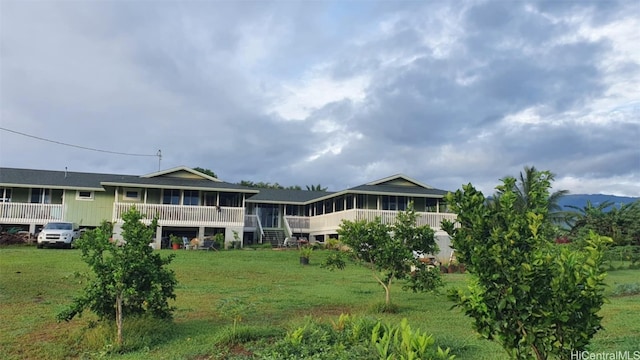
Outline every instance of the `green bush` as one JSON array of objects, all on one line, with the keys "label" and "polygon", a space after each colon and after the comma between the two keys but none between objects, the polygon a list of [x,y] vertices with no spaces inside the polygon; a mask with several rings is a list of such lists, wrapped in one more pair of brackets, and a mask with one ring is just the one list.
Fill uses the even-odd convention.
[{"label": "green bush", "polygon": [[435,346],[433,337],[419,330],[412,330],[404,318],[398,326],[365,317],[353,317],[347,314],[342,314],[337,320],[330,323],[324,323],[307,317],[304,324],[288,333],[285,338],[275,343],[272,348],[259,355],[263,359],[297,359],[301,358],[310,359],[453,359],[449,349],[444,350]]},{"label": "green bush", "polygon": [[626,284],[618,284],[612,292],[612,296],[628,296],[640,294],[640,283],[628,283]]}]

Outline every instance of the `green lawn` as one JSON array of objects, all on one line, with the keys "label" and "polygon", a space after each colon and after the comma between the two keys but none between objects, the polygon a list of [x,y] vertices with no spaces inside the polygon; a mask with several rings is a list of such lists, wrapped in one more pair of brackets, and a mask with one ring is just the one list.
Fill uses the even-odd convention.
[{"label": "green lawn", "polygon": [[[230,309],[219,306],[224,301],[233,304],[242,304],[242,325],[264,330],[265,334],[280,335],[307,316],[334,320],[342,313],[375,316],[394,322],[407,317],[411,326],[433,334],[438,346],[451,348],[457,359],[506,359],[505,354],[497,344],[477,338],[471,328],[471,321],[457,310],[449,310],[452,304],[445,295],[419,294],[402,291],[398,282],[392,290],[392,301],[400,306],[400,313],[392,315],[371,314],[370,308],[384,299],[382,288],[376,284],[368,271],[352,264],[342,271],[329,271],[318,266],[328,252],[315,251],[308,266],[300,266],[297,251],[248,250],[240,251],[178,251],[162,250],[164,254],[177,254],[172,266],[176,272],[178,280],[175,320],[171,335],[155,346],[116,357],[136,359],[217,359],[221,350],[214,347],[215,339],[228,330],[233,322]],[[56,323],[55,316],[83,287],[82,280],[73,274],[88,270],[76,250],[37,249],[33,247],[0,247],[0,359],[51,359],[100,357],[100,351],[85,348],[79,337],[95,318],[89,313],[68,323]],[[611,298],[602,311],[605,329],[597,335],[591,346],[591,351],[640,351],[640,295]],[[640,282],[640,270],[619,270],[609,273],[610,292],[619,284]],[[464,286],[467,275],[445,274],[446,287]]]}]

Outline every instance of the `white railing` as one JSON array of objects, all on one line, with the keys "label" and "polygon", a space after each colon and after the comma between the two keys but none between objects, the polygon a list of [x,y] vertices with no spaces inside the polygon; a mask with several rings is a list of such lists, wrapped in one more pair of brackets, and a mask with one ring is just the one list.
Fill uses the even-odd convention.
[{"label": "white railing", "polygon": [[288,224],[292,229],[296,230],[300,229],[304,230],[308,230],[310,227],[310,218],[305,216],[285,216],[285,219]]},{"label": "white railing", "polygon": [[134,206],[148,221],[157,216],[159,225],[168,226],[172,225],[179,226],[243,226],[245,221],[244,212],[244,208],[230,207],[169,205],[159,204],[127,203],[115,203],[113,209],[113,220],[117,221],[121,220],[122,214]]},{"label": "white railing", "polygon": [[260,234],[264,236],[264,232],[261,223],[260,219],[257,215],[253,214],[251,215],[245,215],[245,224],[244,226],[248,228],[253,228],[257,229]]},{"label": "white railing", "polygon": [[44,204],[22,203],[0,203],[0,221],[4,222],[25,223],[23,224],[34,223],[42,223],[50,221],[63,220],[64,216],[64,208],[62,204]]},{"label": "white railing", "polygon": [[[344,211],[310,217],[310,227],[311,231],[331,231],[337,229],[343,219],[352,221],[361,220],[373,221],[377,217],[381,219],[382,223],[389,224],[393,224],[396,220],[398,211],[388,210],[353,209]],[[450,213],[416,212],[418,216],[417,221],[417,226],[428,225],[435,230],[440,229],[442,219],[456,220],[456,214]]]}]

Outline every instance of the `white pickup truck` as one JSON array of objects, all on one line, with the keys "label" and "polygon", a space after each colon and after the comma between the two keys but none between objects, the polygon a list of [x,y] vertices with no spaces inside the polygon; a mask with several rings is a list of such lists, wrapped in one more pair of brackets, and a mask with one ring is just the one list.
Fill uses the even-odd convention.
[{"label": "white pickup truck", "polygon": [[79,230],[77,225],[71,222],[61,222],[51,222],[46,224],[38,235],[37,240],[37,247],[42,248],[46,246],[59,246],[68,248],[72,247],[73,243],[80,235]]}]

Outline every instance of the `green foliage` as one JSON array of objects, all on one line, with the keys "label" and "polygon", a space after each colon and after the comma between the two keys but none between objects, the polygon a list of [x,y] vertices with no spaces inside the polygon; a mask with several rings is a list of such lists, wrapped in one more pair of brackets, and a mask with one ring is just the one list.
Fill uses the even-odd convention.
[{"label": "green foliage", "polygon": [[204,168],[198,167],[196,167],[192,169],[203,174],[210,176],[214,178],[218,178],[218,176],[212,170]]},{"label": "green foliage", "polygon": [[159,319],[147,316],[135,316],[128,319],[124,326],[124,332],[128,335],[121,346],[112,346],[116,342],[114,337],[115,331],[115,323],[108,321],[99,321],[91,324],[87,327],[82,329],[78,337],[80,339],[80,344],[87,355],[93,355],[91,358],[134,351],[147,348],[151,348],[165,342],[174,335],[174,326],[173,322],[167,319]]},{"label": "green foliage", "polygon": [[616,285],[616,286],[612,292],[611,296],[627,296],[636,295],[640,294],[640,283],[627,283],[623,284],[620,284]]},{"label": "green foliage", "polygon": [[225,241],[224,234],[222,233],[218,233],[213,236],[213,239],[216,244],[217,249],[224,249]]},{"label": "green foliage", "polygon": [[321,266],[328,269],[333,270],[337,269],[342,270],[346,267],[346,260],[347,256],[344,252],[340,251],[332,251],[325,259],[322,263]]},{"label": "green foliage", "polygon": [[460,290],[450,292],[450,296],[474,321],[474,328],[485,338],[498,341],[513,359],[546,358],[550,356],[569,358],[572,351],[583,350],[601,326],[601,317],[597,314],[604,301],[604,265],[603,252],[610,239],[591,233],[583,250],[575,251],[569,247],[554,244],[550,236],[553,232],[549,216],[548,191],[553,176],[547,172],[534,172],[527,186],[526,206],[522,206],[515,179],[509,177],[503,180],[503,185],[497,187],[499,196],[490,202],[470,184],[447,196],[447,203],[458,215],[459,228],[445,220],[442,228],[450,234],[458,259],[466,265],[473,278],[468,294]]},{"label": "green foliage", "polygon": [[311,256],[313,252],[313,247],[309,245],[305,245],[307,246],[301,246],[299,250],[300,256],[302,258],[304,258],[309,259]]},{"label": "green foliage", "polygon": [[456,357],[450,354],[450,349],[443,350],[438,346],[437,352],[433,353],[433,346],[435,342],[432,336],[418,330],[416,331],[412,330],[405,317],[399,325],[394,326],[378,322],[372,331],[371,342],[375,347],[380,359],[431,359],[435,358],[440,359],[453,359]]},{"label": "green foliage", "polygon": [[640,246],[634,245],[629,245],[627,246],[613,246],[609,248],[605,251],[605,259],[612,267],[613,262],[617,262],[625,264],[628,264],[627,268],[637,268],[640,263]]},{"label": "green foliage", "polygon": [[124,317],[136,316],[146,314],[158,318],[171,318],[173,308],[169,306],[168,299],[175,299],[174,288],[177,282],[173,271],[165,267],[172,261],[173,256],[163,258],[148,245],[154,235],[157,224],[155,220],[148,226],[142,223],[142,216],[134,207],[121,216],[124,220],[122,235],[125,243],[120,245],[110,240],[112,236],[112,224],[105,222],[96,229],[86,232],[82,238],[77,241],[76,246],[80,249],[82,258],[89,266],[95,275],[94,279],[88,283],[83,293],[77,297],[69,307],[58,314],[58,320],[70,320],[87,309],[93,312],[101,319],[116,319],[116,301],[119,296],[122,300],[122,313]]},{"label": "green foliage", "polygon": [[328,250],[339,250],[342,244],[338,239],[330,238],[325,241],[325,248]]},{"label": "green foliage", "polygon": [[587,236],[589,231],[593,231],[602,236],[611,237],[615,245],[620,246],[631,245],[640,246],[640,200],[633,203],[624,204],[619,207],[614,206],[612,202],[605,202],[596,206],[588,202],[582,209],[574,206],[568,206],[575,211],[568,214],[566,222],[570,228],[569,233],[570,237],[575,240],[579,240]]},{"label": "green foliage", "polygon": [[302,190],[302,189],[299,185],[289,186],[285,187],[276,182],[277,183],[261,182],[256,182],[245,180],[241,180],[238,184],[242,186],[253,188],[275,189],[298,190]]},{"label": "green foliage", "polygon": [[173,234],[172,233],[169,237],[172,244],[182,245],[183,243],[183,242],[182,238]]},{"label": "green foliage", "polygon": [[254,313],[255,311],[255,305],[241,298],[236,297],[232,298],[226,298],[220,300],[218,308],[221,314],[232,319],[232,327],[228,339],[229,342],[239,342],[243,339],[239,336],[238,329],[238,324],[242,321],[244,317]]},{"label": "green foliage", "polygon": [[435,347],[433,337],[419,330],[413,330],[408,324],[407,319],[403,319],[399,325],[393,325],[369,318],[361,317],[354,317],[343,313],[336,322],[323,323],[307,317],[303,325],[287,333],[286,337],[274,344],[273,348],[263,354],[259,354],[264,359],[290,359],[294,358],[319,359],[455,359],[448,349],[444,350]]},{"label": "green foliage", "polygon": [[428,225],[417,226],[417,215],[412,204],[409,204],[408,210],[398,213],[395,224],[391,225],[383,224],[379,218],[372,221],[361,220],[355,221],[343,220],[338,231],[341,241],[352,249],[354,257],[371,270],[375,279],[385,290],[385,303],[390,304],[390,290],[393,281],[397,279],[405,280],[409,283],[404,287],[417,291],[431,291],[442,285],[438,271],[431,269],[425,264],[419,261],[415,255],[419,253],[434,253],[438,251],[434,236],[434,231]]},{"label": "green foliage", "polygon": [[326,192],[328,188],[327,187],[323,187],[319,184],[315,185],[306,185],[306,190],[309,191],[319,191]]}]

